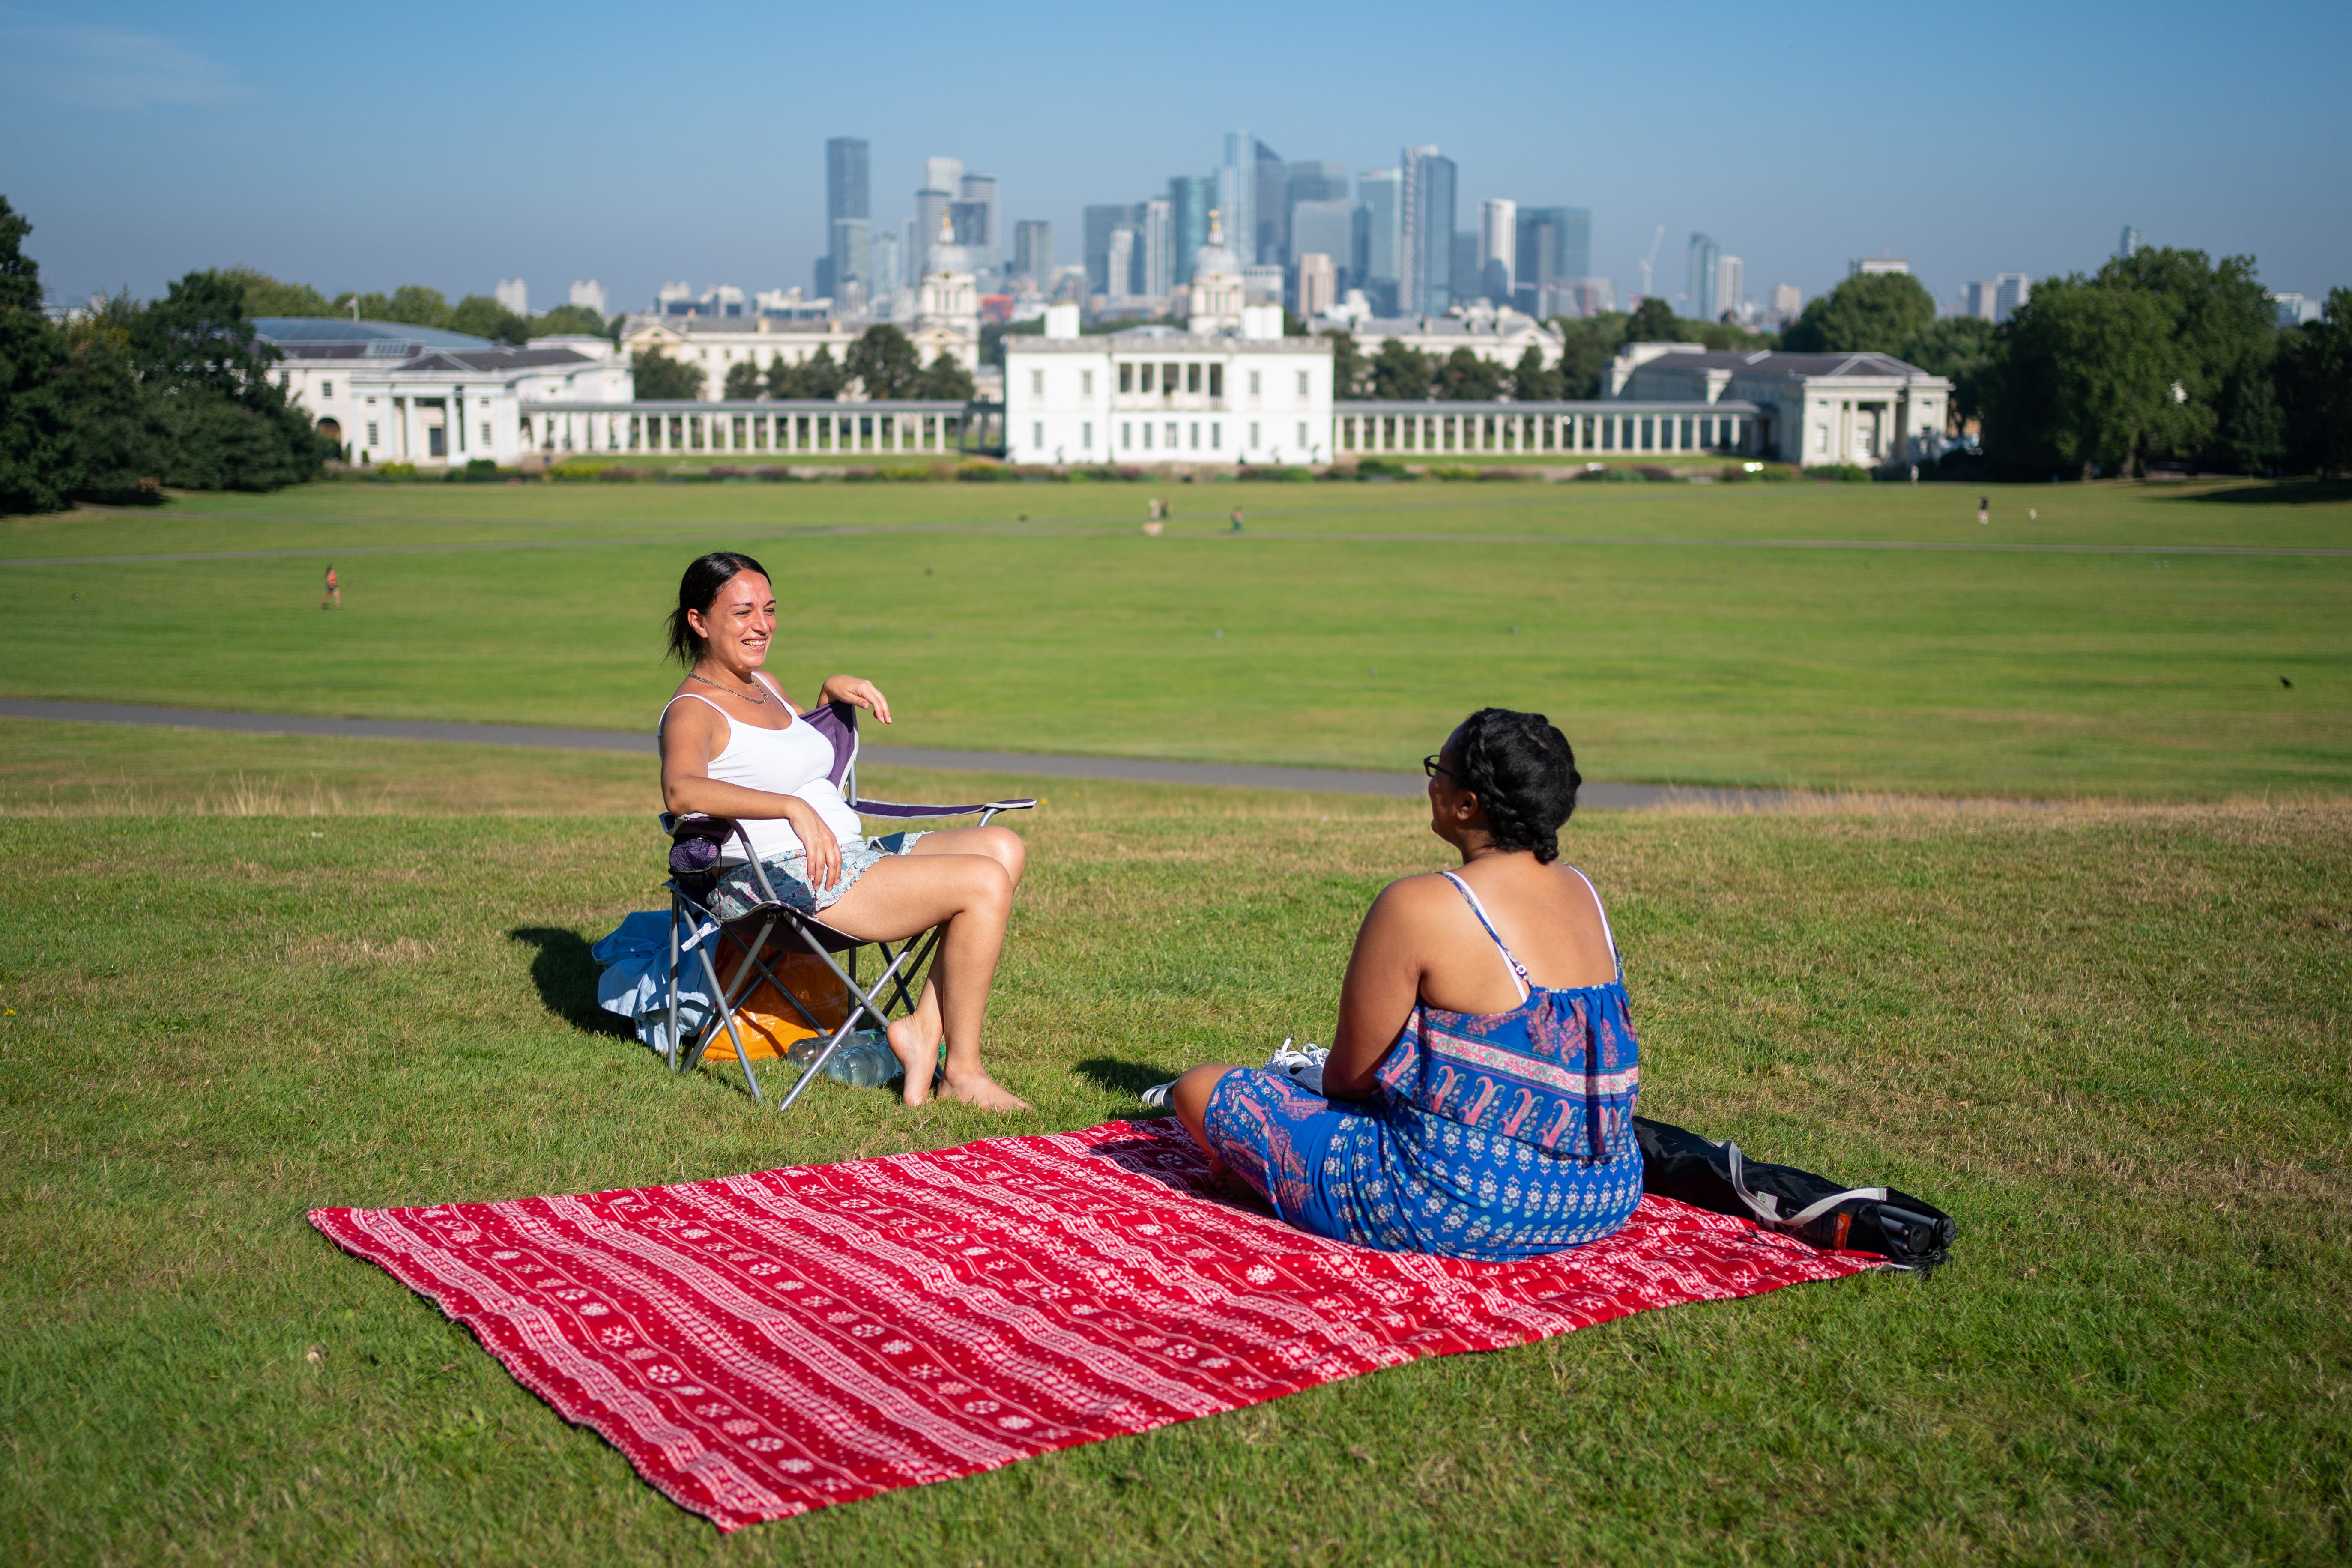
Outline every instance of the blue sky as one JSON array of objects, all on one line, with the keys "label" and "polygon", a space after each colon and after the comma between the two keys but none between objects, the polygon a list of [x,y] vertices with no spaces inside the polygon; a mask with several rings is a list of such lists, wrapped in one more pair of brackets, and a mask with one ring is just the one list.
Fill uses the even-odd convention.
[{"label": "blue sky", "polygon": [[823,234],[823,141],[839,133],[870,140],[877,220],[904,216],[925,154],[954,155],[1001,178],[1004,220],[1050,218],[1060,261],[1076,260],[1080,207],[1158,194],[1171,173],[1207,173],[1227,129],[1247,127],[1286,157],[1389,166],[1402,144],[1434,142],[1460,164],[1461,228],[1488,195],[1592,209],[1594,267],[1629,291],[1658,224],[1660,291],[1680,290],[1687,236],[1701,228],[1744,259],[1751,295],[1782,280],[1821,291],[1858,255],[1901,255],[1943,300],[1971,278],[2095,268],[2130,221],[2152,242],[2256,256],[2268,284],[2315,295],[2352,280],[2352,124],[2339,84],[2352,48],[2352,5],[1989,4],[1907,11],[1832,4],[1282,7],[1213,0],[1152,8],[1045,5],[1013,14],[965,6],[459,5],[427,0],[392,9],[257,4],[0,5],[0,192],[37,226],[29,246],[55,298],[122,287],[148,295],[186,269],[242,261],[331,290],[430,283],[455,298],[520,275],[543,309],[577,276],[603,279],[615,308],[644,305],[663,279],[805,288]]}]

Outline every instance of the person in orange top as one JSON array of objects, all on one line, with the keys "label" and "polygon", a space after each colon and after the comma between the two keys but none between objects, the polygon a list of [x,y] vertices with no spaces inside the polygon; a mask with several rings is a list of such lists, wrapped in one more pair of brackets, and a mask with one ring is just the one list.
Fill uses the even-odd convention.
[{"label": "person in orange top", "polygon": [[339,579],[334,564],[331,563],[326,567],[321,609],[341,609],[341,599]]}]

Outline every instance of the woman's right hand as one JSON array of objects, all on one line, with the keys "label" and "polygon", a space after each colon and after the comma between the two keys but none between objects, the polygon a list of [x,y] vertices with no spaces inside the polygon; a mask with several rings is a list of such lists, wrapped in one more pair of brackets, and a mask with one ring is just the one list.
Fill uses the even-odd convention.
[{"label": "woman's right hand", "polygon": [[842,872],[842,858],[838,839],[814,807],[793,795],[782,814],[803,847],[805,873],[813,889],[829,889],[838,882]]}]

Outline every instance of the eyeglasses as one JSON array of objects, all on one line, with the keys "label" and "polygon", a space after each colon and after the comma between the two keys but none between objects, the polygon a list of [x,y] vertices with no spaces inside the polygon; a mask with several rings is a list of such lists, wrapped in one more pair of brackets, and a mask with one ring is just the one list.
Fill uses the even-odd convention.
[{"label": "eyeglasses", "polygon": [[1424,775],[1433,778],[1440,773],[1444,773],[1460,783],[1459,775],[1442,765],[1441,759],[1442,753],[1427,755],[1423,761]]}]

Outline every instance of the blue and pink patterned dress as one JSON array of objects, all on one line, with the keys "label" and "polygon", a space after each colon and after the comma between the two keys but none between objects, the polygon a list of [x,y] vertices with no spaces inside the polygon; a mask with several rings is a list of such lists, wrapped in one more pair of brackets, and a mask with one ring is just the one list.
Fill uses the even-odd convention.
[{"label": "blue and pink patterned dress", "polygon": [[1360,1103],[1325,1100],[1274,1071],[1239,1069],[1220,1079],[1204,1119],[1212,1152],[1267,1198],[1283,1220],[1318,1235],[1391,1251],[1433,1253],[1497,1263],[1550,1253],[1609,1237],[1621,1227],[1642,1198],[1642,1159],[1631,1126],[1638,1089],[1638,1049],[1618,959],[1616,977],[1601,985],[1559,989],[1534,986],[1466,883],[1446,872],[1502,953],[1525,997],[1517,1007],[1501,1014],[1458,1014],[1419,1002],[1378,1069],[1374,1095]]}]

